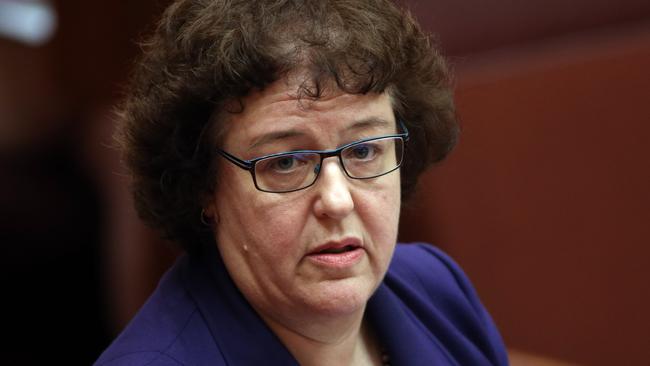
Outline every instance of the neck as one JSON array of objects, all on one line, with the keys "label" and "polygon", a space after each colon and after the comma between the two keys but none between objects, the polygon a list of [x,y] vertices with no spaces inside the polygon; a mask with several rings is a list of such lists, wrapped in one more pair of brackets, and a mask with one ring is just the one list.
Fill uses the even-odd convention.
[{"label": "neck", "polygon": [[303,323],[286,325],[263,316],[265,321],[301,365],[306,366],[335,365],[380,365],[381,354],[367,322],[363,320],[363,309],[358,313],[344,317],[322,321],[316,321],[312,319]]}]

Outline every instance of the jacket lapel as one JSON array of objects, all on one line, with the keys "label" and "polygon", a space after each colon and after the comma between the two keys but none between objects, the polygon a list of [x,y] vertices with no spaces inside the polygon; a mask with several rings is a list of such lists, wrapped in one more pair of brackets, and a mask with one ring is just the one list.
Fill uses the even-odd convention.
[{"label": "jacket lapel", "polygon": [[369,301],[366,311],[366,315],[384,348],[388,353],[391,365],[427,366],[436,365],[457,365],[455,361],[444,349],[437,338],[426,329],[388,286],[383,282]]}]

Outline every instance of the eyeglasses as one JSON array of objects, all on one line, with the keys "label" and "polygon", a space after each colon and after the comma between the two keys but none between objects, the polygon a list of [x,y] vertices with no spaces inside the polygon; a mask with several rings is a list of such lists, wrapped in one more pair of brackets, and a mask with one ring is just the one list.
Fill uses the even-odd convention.
[{"label": "eyeglasses", "polygon": [[286,193],[308,188],[316,182],[325,158],[337,156],[344,171],[349,178],[356,179],[369,179],[376,178],[396,170],[400,167],[403,159],[405,141],[408,141],[408,132],[404,124],[400,120],[399,124],[404,133],[362,139],[345,145],[333,150],[299,150],[267,155],[249,160],[242,160],[221,149],[216,151],[230,162],[243,169],[248,170],[251,174],[256,188],[260,191],[274,193]]}]

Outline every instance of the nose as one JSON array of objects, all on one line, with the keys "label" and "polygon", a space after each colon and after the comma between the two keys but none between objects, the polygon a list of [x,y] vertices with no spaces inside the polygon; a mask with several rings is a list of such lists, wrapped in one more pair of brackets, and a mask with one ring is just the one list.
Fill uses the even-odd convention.
[{"label": "nose", "polygon": [[318,192],[318,196],[314,204],[314,210],[317,217],[327,217],[339,220],[347,216],[354,208],[354,202],[349,187],[349,181],[337,159],[325,159],[321,167],[316,188]]}]

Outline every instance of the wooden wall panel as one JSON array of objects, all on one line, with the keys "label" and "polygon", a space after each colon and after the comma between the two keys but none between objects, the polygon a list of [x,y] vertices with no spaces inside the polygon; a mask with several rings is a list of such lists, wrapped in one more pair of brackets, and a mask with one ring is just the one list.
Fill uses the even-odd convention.
[{"label": "wooden wall panel", "polygon": [[509,346],[589,365],[644,364],[650,357],[650,345],[646,327],[650,324],[650,224],[650,113],[647,106],[650,99],[650,22],[625,29],[598,31],[488,53],[467,60],[458,67],[457,104],[464,131],[458,148],[447,161],[424,176],[412,208],[403,217],[401,238],[408,240],[432,240],[451,253],[469,273],[484,301],[498,323]]}]

